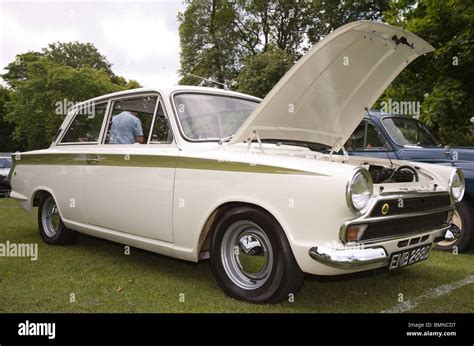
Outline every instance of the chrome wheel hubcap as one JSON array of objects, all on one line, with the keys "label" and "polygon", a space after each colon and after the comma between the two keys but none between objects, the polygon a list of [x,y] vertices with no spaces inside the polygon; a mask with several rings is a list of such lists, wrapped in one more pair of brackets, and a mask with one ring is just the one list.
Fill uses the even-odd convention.
[{"label": "chrome wheel hubcap", "polygon": [[457,238],[456,239],[449,241],[445,240],[438,242],[438,245],[441,246],[445,247],[453,245],[458,239],[463,231],[461,218],[457,210],[455,210],[451,223],[455,225],[459,228],[460,232],[460,233],[453,235]]},{"label": "chrome wheel hubcap", "polygon": [[43,206],[42,217],[42,222],[44,231],[48,237],[52,238],[56,235],[59,229],[61,221],[60,215],[57,207],[53,199],[54,198],[49,197]]},{"label": "chrome wheel hubcap", "polygon": [[273,263],[273,251],[269,239],[260,227],[253,222],[244,220],[233,223],[226,231],[223,238],[221,248],[221,256],[224,269],[228,277],[239,287],[246,290],[252,290],[261,287],[268,279],[272,269]]}]

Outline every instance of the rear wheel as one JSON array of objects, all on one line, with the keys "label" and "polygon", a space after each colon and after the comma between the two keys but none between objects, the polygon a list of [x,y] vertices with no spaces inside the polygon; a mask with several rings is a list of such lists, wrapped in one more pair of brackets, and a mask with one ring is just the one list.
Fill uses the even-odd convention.
[{"label": "rear wheel", "polygon": [[51,195],[47,194],[42,197],[40,201],[38,215],[38,221],[41,238],[47,243],[53,245],[62,245],[71,244],[75,242],[77,238],[77,232],[67,229],[62,222],[60,214],[55,201]]},{"label": "rear wheel", "polygon": [[457,239],[450,241],[439,241],[435,249],[443,251],[452,251],[456,248],[459,253],[468,251],[474,247],[474,209],[471,201],[465,198],[461,202],[457,203],[455,213],[453,217],[452,223],[456,225],[459,229],[459,233],[457,235]]},{"label": "rear wheel", "polygon": [[214,230],[211,245],[211,253],[210,260],[212,272],[222,289],[229,295],[236,298],[256,303],[275,303],[288,298],[291,294],[295,295],[302,285],[304,276],[295,259],[287,239],[281,227],[275,219],[262,210],[246,207],[238,207],[226,211],[220,218]]}]

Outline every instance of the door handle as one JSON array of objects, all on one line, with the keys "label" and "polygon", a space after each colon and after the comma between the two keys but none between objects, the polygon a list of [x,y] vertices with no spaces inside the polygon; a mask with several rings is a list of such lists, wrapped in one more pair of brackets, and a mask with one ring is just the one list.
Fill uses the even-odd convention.
[{"label": "door handle", "polygon": [[93,163],[98,163],[100,160],[98,156],[99,155],[87,155],[86,158],[86,162],[90,164]]}]

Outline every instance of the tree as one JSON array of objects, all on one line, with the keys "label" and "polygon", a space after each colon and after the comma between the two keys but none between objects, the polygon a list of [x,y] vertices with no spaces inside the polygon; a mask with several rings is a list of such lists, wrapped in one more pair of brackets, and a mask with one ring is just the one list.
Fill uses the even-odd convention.
[{"label": "tree", "polygon": [[382,19],[384,12],[389,9],[389,0],[347,0],[343,1],[325,0],[312,0],[310,16],[314,18],[309,25],[308,34],[308,38],[312,45],[317,43],[325,36],[342,25],[359,20],[370,20],[377,21]]},{"label": "tree", "polygon": [[[224,83],[232,89],[248,90],[247,86],[240,86],[244,81],[239,74],[250,61],[253,66],[261,66],[253,61],[254,57],[275,48],[295,61],[315,43],[334,29],[350,21],[358,19],[380,19],[383,11],[388,8],[388,0],[365,1],[347,0],[332,1],[312,0],[236,0],[232,1],[224,0],[188,0],[186,10],[178,16],[180,24],[181,60],[181,84],[197,84],[212,85],[190,75],[191,74],[210,79],[220,83]],[[281,63],[280,57],[275,54],[269,54],[262,57],[274,67]],[[272,69],[264,69],[273,74],[267,78],[275,83],[282,74]],[[251,76],[255,74],[264,77],[259,70],[250,71],[247,67],[244,75]],[[262,86],[261,90],[269,90],[267,86]],[[278,60],[270,62],[273,57]]]},{"label": "tree", "polygon": [[280,48],[272,46],[268,46],[266,51],[257,54],[248,58],[245,66],[240,73],[238,78],[238,91],[259,97],[264,97],[282,77],[294,63],[292,57]]},{"label": "tree", "polygon": [[81,43],[77,42],[69,42],[65,43],[57,42],[49,44],[48,47],[42,49],[41,52],[29,52],[17,55],[14,61],[9,64],[5,67],[6,73],[1,76],[8,84],[14,88],[17,81],[22,81],[26,78],[25,73],[29,64],[42,58],[46,58],[51,61],[57,64],[64,65],[77,69],[84,67],[89,67],[96,70],[101,70],[105,72],[114,84],[123,86],[128,89],[140,87],[139,83],[133,80],[128,81],[123,77],[115,75],[111,69],[112,65],[97,49],[92,43]]},{"label": "tree", "polygon": [[21,145],[22,149],[35,149],[48,147],[63,119],[65,114],[56,111],[61,102],[79,102],[100,95],[124,89],[123,87],[113,84],[105,71],[101,70],[96,70],[90,67],[82,67],[77,69],[64,65],[55,63],[46,58],[42,58],[28,65],[26,75],[28,79],[16,85],[16,89],[7,105],[7,112],[6,119],[15,124],[13,136]]},{"label": "tree", "polygon": [[10,100],[11,92],[10,90],[4,87],[0,86],[0,152],[10,152],[16,150],[12,142],[12,135],[14,128],[13,124],[9,123],[5,118],[5,104]]},{"label": "tree", "polygon": [[[7,72],[2,76],[10,87],[9,98],[2,111],[0,121],[7,121],[14,125],[14,130],[10,127],[5,127],[1,138],[11,138],[15,143],[10,142],[10,147],[15,146],[15,150],[30,150],[48,147],[64,117],[66,109],[73,103],[83,101],[101,95],[116,91],[140,87],[139,83],[133,80],[128,81],[124,78],[114,74],[111,69],[111,65],[104,56],[100,54],[92,44],[72,43],[57,43],[51,44],[40,52],[30,52],[17,55],[16,59],[4,68]],[[64,103],[64,107],[57,106]]]},{"label": "tree", "polygon": [[104,70],[110,77],[115,76],[111,68],[111,64],[104,55],[102,55],[92,43],[80,43],[76,41],[74,42],[69,42],[65,43],[57,42],[49,44],[47,48],[43,48],[42,51],[45,57],[49,58],[50,60],[59,64],[63,64],[78,69],[84,67],[90,67],[97,70]]},{"label": "tree", "polygon": [[[236,34],[233,28],[234,13],[231,2],[227,0],[200,0],[196,1],[189,1],[187,9],[178,18],[181,22],[179,29],[179,33],[181,45],[181,66],[180,73],[182,77],[180,84],[208,85],[222,87],[223,84],[234,84],[237,74],[236,68],[238,61]],[[215,84],[207,82],[195,76],[211,79],[221,84]]]},{"label": "tree", "polygon": [[474,3],[469,0],[457,0],[439,1],[433,0],[417,1],[405,0],[391,3],[390,8],[385,14],[387,21],[395,25],[403,27],[423,38],[433,46],[435,51],[418,59],[405,70],[392,84],[383,96],[382,100],[390,99],[401,101],[417,101],[422,104],[420,118],[433,132],[442,143],[456,145],[474,145],[470,120],[474,113]]}]

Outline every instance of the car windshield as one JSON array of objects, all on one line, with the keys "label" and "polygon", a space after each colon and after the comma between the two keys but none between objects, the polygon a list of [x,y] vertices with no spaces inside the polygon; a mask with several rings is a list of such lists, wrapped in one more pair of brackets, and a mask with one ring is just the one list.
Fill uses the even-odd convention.
[{"label": "car windshield", "polygon": [[174,96],[174,101],[179,121],[185,137],[191,140],[217,140],[228,137],[236,133],[243,123],[257,106],[259,102],[255,100],[240,98],[232,96],[194,93],[179,93]]},{"label": "car windshield", "polygon": [[410,118],[392,117],[387,117],[382,120],[384,127],[394,142],[403,146],[413,146],[434,147],[439,146],[438,142],[434,138],[429,132],[418,120]]},{"label": "car windshield", "polygon": [[6,158],[0,158],[0,168],[11,168],[12,163],[11,160],[12,159]]}]

